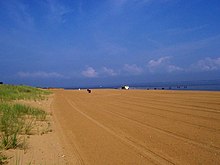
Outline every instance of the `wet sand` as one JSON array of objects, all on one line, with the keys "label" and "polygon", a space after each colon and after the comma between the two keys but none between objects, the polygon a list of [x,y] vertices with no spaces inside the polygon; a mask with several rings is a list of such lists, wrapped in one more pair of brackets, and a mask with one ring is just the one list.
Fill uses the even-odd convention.
[{"label": "wet sand", "polygon": [[59,136],[66,152],[66,157],[70,164],[89,164],[96,165],[111,164],[115,165],[120,164],[183,164],[181,165],[190,164],[219,164],[220,160],[220,92],[179,91],[174,91],[120,90],[105,90],[92,90],[91,95],[84,90],[79,91],[67,90],[54,90],[55,96],[52,104],[53,114],[58,128]]}]

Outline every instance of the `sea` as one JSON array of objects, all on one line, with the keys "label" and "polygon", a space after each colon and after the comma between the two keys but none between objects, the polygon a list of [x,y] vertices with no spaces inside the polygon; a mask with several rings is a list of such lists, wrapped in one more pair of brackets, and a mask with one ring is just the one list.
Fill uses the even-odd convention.
[{"label": "sea", "polygon": [[[220,79],[218,80],[207,80],[189,81],[181,81],[163,82],[151,82],[135,84],[124,84],[122,85],[127,85],[132,89],[152,90],[188,90],[207,91],[220,91]],[[108,88],[113,89],[119,89],[123,86],[121,85],[118,85],[114,86],[94,86],[69,88],[64,88],[67,89],[77,89],[81,88],[82,89],[86,88],[95,89],[100,89],[104,88],[104,89]]]},{"label": "sea", "polygon": [[156,82],[148,83],[140,85],[135,85],[129,87],[132,89],[137,89],[154,90],[189,90],[206,91],[220,91],[220,80],[201,80],[199,81],[187,81],[169,82]]}]

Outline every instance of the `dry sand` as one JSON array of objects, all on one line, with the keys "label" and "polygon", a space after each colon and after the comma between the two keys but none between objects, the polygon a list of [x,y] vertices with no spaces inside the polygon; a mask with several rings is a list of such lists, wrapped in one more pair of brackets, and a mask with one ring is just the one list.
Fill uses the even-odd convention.
[{"label": "dry sand", "polygon": [[54,90],[55,93],[54,100],[52,104],[53,116],[56,124],[58,136],[65,151],[66,158],[70,164],[83,164],[102,165],[110,164],[115,165],[120,164],[180,164],[184,165],[189,164],[205,164],[210,165],[219,164],[220,160],[220,92],[167,91],[157,91],[135,90],[123,91],[125,90],[93,90],[90,95],[84,90],[79,91],[63,90]]},{"label": "dry sand", "polygon": [[40,134],[31,135],[28,139],[28,149],[24,151],[22,150],[8,150],[6,155],[13,156],[8,163],[21,165],[29,164],[64,165],[62,164],[74,165],[82,164],[101,165],[112,164],[110,165],[147,164],[160,164],[164,165],[169,164],[194,164],[217,165],[220,161],[220,92],[176,91],[163,91],[131,90],[127,91],[123,90],[92,90],[91,94],[87,93],[86,90],[76,91],[75,90],[54,90],[54,95],[47,100],[41,101],[19,101],[22,103],[41,108],[52,114],[47,121],[51,123],[52,131],[42,135]]}]

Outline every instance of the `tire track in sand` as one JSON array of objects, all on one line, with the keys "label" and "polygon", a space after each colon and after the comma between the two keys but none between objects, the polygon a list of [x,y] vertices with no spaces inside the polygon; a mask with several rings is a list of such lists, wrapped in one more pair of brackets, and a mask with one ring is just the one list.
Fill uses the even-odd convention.
[{"label": "tire track in sand", "polygon": [[[155,126],[153,126],[149,124],[144,123],[139,121],[126,116],[126,115],[123,114],[118,112],[114,112],[106,110],[102,107],[102,111],[106,112],[122,119],[128,120],[129,121],[133,123],[142,127],[150,128],[151,129],[166,135],[182,141],[191,145],[193,145],[199,147],[203,149],[206,149],[212,152],[214,151],[215,152],[220,153],[220,149],[219,147],[214,145],[210,145],[206,143],[198,141],[196,141],[187,137],[177,134],[168,130],[165,130]],[[135,139],[131,141],[136,141]],[[95,106],[99,106],[99,107],[101,106],[97,105]],[[144,145],[143,147],[145,148]]]},{"label": "tire track in sand", "polygon": [[220,153],[220,148],[216,146],[210,145],[200,142],[198,142],[192,139],[187,138],[183,136],[179,135],[167,130],[161,129],[157,127],[144,123],[141,122],[130,118],[120,113],[108,111],[106,110],[102,110],[108,113],[112,113],[111,114],[127,120],[131,122],[135,123],[140,126],[150,128],[159,132],[175,138],[181,140],[185,142],[193,145],[198,146],[201,148],[203,148]]},{"label": "tire track in sand", "polygon": [[177,164],[161,156],[146,148],[144,149],[135,144],[134,142],[121,136],[110,129],[97,121],[83,112],[79,109],[77,107],[74,102],[65,97],[65,98],[71,107],[77,111],[79,113],[103,129],[118,139],[123,142],[127,145],[133,148],[139,152],[143,156],[147,159],[154,163],[155,164],[169,165],[174,164],[172,165]]},{"label": "tire track in sand", "polygon": [[[136,109],[135,111],[139,113],[145,114],[145,115],[147,114],[158,117],[165,118],[163,119],[168,119],[174,121],[180,122],[194,127],[201,128],[201,127],[210,131],[211,131],[215,132],[220,130],[220,129],[211,128],[200,124],[196,124],[182,120],[166,116],[153,113],[148,112],[150,111],[145,111]],[[120,103],[120,105],[112,103],[108,103],[109,106],[115,106],[123,108],[123,105],[122,107]],[[132,112],[134,111],[132,109],[126,108],[128,110]],[[138,105],[134,105],[137,106],[138,108],[138,106],[142,108],[146,108],[142,106],[142,107]],[[151,109],[153,109],[152,107]]]},{"label": "tire track in sand", "polygon": [[[134,105],[146,108],[150,108],[155,109],[162,111],[164,111],[172,113],[179,114],[187,116],[191,116],[197,118],[201,118],[207,120],[214,120],[219,122],[220,120],[220,119],[215,118],[211,117],[209,117],[198,115],[193,114],[184,112],[170,110],[163,108],[162,108],[159,106],[160,107],[155,107],[155,105],[156,105],[160,105],[155,102],[160,102],[155,100],[154,101],[153,103],[148,103],[148,105],[146,106],[135,103],[132,102],[132,105]],[[130,104],[131,102],[132,101],[124,100],[123,101],[121,100],[119,101],[123,104]],[[176,106],[169,105],[169,107],[180,108],[182,107],[178,106],[180,107],[174,107]],[[193,113],[193,110],[189,109],[186,110],[191,110]],[[217,112],[218,114],[220,113],[218,112]],[[210,111],[205,111],[208,112]],[[131,96],[130,98],[132,98]]]},{"label": "tire track in sand", "polygon": [[[203,104],[203,106],[199,105],[195,105],[190,102],[187,102],[187,104],[183,104],[182,100],[180,99],[175,99],[176,102],[172,102],[165,100],[161,100],[150,98],[147,99],[148,103],[154,102],[152,103],[155,104],[160,105],[157,103],[162,103],[163,105],[167,105],[171,106],[176,107],[190,108],[189,111],[190,109],[192,110],[193,108],[193,111],[197,111],[210,112],[219,114],[220,113],[219,109],[213,108],[208,107],[210,106],[205,105],[205,102],[201,102],[194,100],[192,101],[197,101],[195,102]],[[130,97],[132,96],[128,97],[127,98],[139,100],[145,101],[146,100],[140,97]],[[212,104],[220,105],[219,104],[215,102],[215,103]],[[175,106],[176,105],[178,106]]]},{"label": "tire track in sand", "polygon": [[[71,157],[69,157],[71,165],[72,164],[83,165],[85,164],[81,155],[79,151],[78,152],[78,147],[74,142],[74,140],[71,140],[70,142],[72,147],[71,148],[68,142],[67,144],[67,138],[66,136],[70,136],[73,137],[72,131],[71,133],[70,130],[65,137],[65,135],[65,134],[62,128],[61,124],[58,119],[56,115],[53,115],[53,117],[55,121],[56,125],[55,125],[58,132],[62,132],[58,134],[60,135],[59,136],[62,142],[68,151],[66,152],[71,155]],[[54,107],[54,99],[51,104],[51,108],[54,114],[55,105]],[[64,98],[63,94],[59,95]],[[59,98],[58,100],[64,100],[60,98]],[[74,157],[72,157],[73,154]]]}]

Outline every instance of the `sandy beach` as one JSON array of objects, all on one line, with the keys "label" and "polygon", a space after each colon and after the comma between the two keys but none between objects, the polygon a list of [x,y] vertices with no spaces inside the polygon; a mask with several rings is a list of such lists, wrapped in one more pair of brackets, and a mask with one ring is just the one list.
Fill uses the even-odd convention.
[{"label": "sandy beach", "polygon": [[54,90],[55,95],[51,106],[52,108],[54,117],[62,144],[66,153],[66,158],[70,164],[92,164],[96,165],[111,164],[169,164],[215,164],[219,164],[220,160],[220,92],[183,91],[125,90],[92,90],[91,95],[84,90],[79,91],[67,90]]}]

